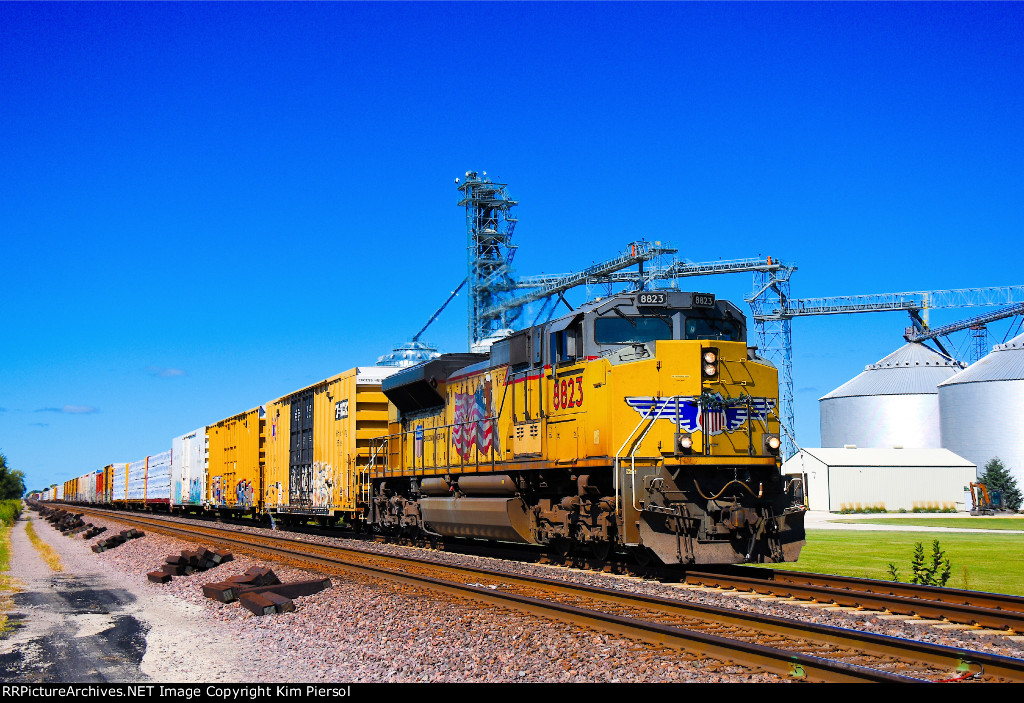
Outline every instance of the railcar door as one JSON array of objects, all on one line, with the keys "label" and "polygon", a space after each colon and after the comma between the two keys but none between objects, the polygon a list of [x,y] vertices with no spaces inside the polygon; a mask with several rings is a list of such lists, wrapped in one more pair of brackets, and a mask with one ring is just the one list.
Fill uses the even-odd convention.
[{"label": "railcar door", "polygon": [[312,389],[297,394],[291,399],[290,408],[291,413],[289,455],[289,504],[295,506],[312,507],[313,499],[313,418],[314,398]]}]

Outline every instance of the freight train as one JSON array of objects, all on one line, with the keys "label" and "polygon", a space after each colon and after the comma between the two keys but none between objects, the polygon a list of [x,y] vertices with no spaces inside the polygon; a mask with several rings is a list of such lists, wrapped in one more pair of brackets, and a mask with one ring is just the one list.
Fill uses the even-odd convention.
[{"label": "freight train", "polygon": [[390,535],[429,538],[455,537],[543,546],[561,554],[582,553],[598,560],[629,552],[641,563],[692,564],[795,561],[805,540],[802,485],[781,475],[777,369],[747,344],[746,318],[735,305],[705,293],[642,290],[595,300],[559,318],[522,330],[493,344],[487,354],[447,354],[409,368],[359,367],[174,439],[171,450],[137,462],[113,464],[64,484],[64,500],[189,512],[247,513],[287,524],[316,519],[327,525],[342,519],[353,527]]}]

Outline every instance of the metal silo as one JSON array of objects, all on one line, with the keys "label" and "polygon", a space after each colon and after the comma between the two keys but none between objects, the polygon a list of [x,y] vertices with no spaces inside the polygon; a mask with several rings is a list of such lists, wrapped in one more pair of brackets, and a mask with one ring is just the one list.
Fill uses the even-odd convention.
[{"label": "metal silo", "polygon": [[908,343],[879,361],[865,367],[865,371],[820,399],[821,446],[825,448],[852,445],[863,448],[940,448],[941,444],[937,385],[955,375],[962,367],[959,363],[919,343]]},{"label": "metal silo", "polygon": [[980,472],[992,457],[998,457],[1013,474],[1019,485],[1024,485],[1024,333],[1003,344],[995,346],[990,354],[939,386],[942,446],[976,464]]}]

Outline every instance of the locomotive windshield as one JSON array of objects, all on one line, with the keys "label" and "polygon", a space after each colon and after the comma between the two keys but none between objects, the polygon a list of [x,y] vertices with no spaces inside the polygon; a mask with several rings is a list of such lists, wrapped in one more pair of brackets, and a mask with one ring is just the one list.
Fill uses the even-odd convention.
[{"label": "locomotive windshield", "polygon": [[608,317],[596,319],[594,327],[595,341],[599,344],[625,344],[644,343],[659,340],[673,340],[673,332],[671,319],[667,317],[623,317]]},{"label": "locomotive windshield", "polygon": [[737,321],[719,317],[691,316],[686,317],[684,327],[684,339],[691,340],[713,339],[724,341],[743,341],[743,337],[741,327]]}]

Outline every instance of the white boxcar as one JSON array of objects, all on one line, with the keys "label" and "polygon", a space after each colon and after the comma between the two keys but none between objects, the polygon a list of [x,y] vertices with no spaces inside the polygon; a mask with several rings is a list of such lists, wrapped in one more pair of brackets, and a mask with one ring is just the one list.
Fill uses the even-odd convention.
[{"label": "white boxcar", "polygon": [[53,499],[59,501],[64,499],[64,488],[63,484],[59,484],[54,487],[55,495]]},{"label": "white boxcar", "polygon": [[192,432],[173,439],[172,444],[171,475],[171,503],[175,506],[201,506],[205,499],[206,480],[208,460],[208,441],[206,428],[202,427]]},{"label": "white boxcar", "polygon": [[127,475],[127,490],[126,499],[131,502],[144,502],[146,495],[146,475],[147,471],[148,457],[128,464]]},{"label": "white boxcar", "polygon": [[168,450],[159,454],[148,457],[148,464],[145,499],[147,503],[167,505],[170,501],[171,489],[171,475],[172,451]]},{"label": "white boxcar", "polygon": [[96,496],[96,487],[95,472],[89,472],[81,477],[79,481],[79,500],[86,503],[94,503]]}]

